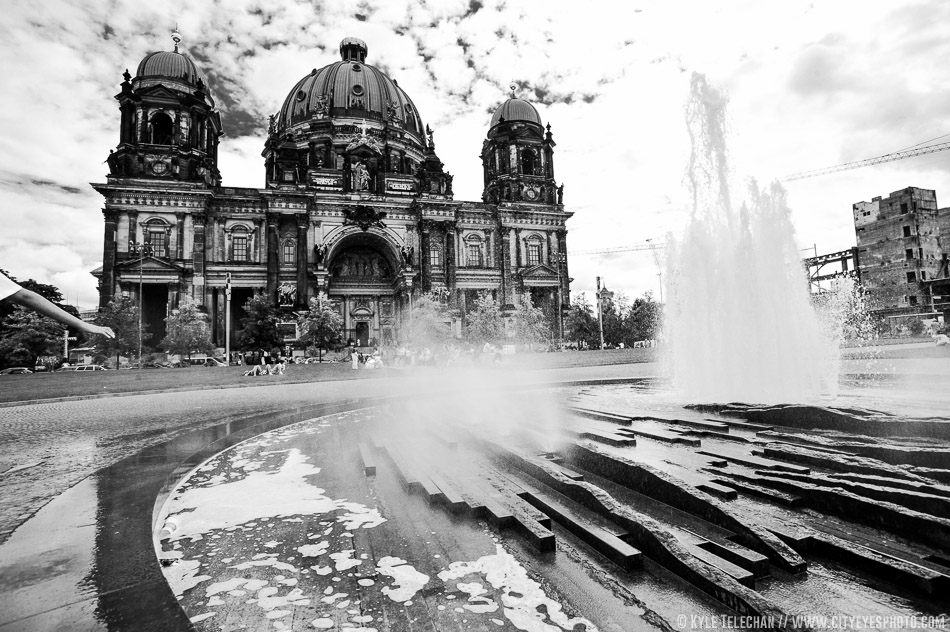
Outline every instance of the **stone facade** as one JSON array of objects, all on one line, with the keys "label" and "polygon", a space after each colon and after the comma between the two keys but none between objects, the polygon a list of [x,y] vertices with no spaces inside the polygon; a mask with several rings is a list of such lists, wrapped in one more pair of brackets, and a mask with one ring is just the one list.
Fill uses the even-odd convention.
[{"label": "stone facade", "polygon": [[950,220],[950,209],[938,209],[935,191],[911,187],[891,193],[887,198],[875,197],[869,202],[859,202],[852,205],[857,245],[857,269],[863,287],[867,290],[872,309],[883,315],[932,314],[945,312],[950,299],[941,293],[948,282],[947,254],[950,249],[950,232],[945,228]]},{"label": "stone facade", "polygon": [[[454,200],[451,177],[436,154],[434,136],[404,91],[381,71],[365,63],[366,44],[348,37],[341,45],[342,60],[312,71],[293,87],[279,113],[272,116],[263,152],[267,183],[263,189],[222,186],[216,159],[221,123],[200,72],[188,58],[177,51],[151,54],[143,60],[134,79],[126,72],[120,95],[120,143],[109,159],[110,172],[105,183],[92,185],[105,197],[103,267],[95,272],[100,281],[100,308],[121,292],[141,299],[149,330],[160,340],[164,319],[184,295],[194,298],[212,317],[215,342],[224,344],[225,285],[230,277],[233,330],[239,326],[243,303],[257,293],[264,293],[292,319],[317,292],[327,292],[345,319],[345,336],[364,344],[397,342],[413,301],[431,290],[454,309],[458,320],[479,291],[489,291],[509,309],[524,294],[545,310],[556,330],[569,302],[569,284],[563,187],[554,181],[553,136],[531,104],[513,97],[500,106],[493,117],[482,151],[485,185],[482,201]],[[139,247],[145,243],[152,248],[144,257]]]}]

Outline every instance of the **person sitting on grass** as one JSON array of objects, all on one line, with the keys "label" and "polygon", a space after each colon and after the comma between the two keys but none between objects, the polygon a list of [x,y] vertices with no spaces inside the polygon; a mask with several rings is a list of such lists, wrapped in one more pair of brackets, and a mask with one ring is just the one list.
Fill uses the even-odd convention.
[{"label": "person sitting on grass", "polygon": [[75,316],[63,310],[37,293],[20,286],[0,272],[0,301],[10,301],[53,319],[67,326],[88,334],[104,335],[108,338],[115,338],[115,334],[111,328],[96,325],[86,322]]}]

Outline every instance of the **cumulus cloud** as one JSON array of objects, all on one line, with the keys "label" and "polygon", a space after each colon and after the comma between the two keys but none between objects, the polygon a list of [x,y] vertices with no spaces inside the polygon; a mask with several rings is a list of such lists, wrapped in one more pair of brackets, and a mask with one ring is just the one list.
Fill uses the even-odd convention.
[{"label": "cumulus cloud", "polygon": [[[682,180],[689,149],[683,110],[691,72],[702,72],[730,94],[730,153],[738,191],[748,175],[765,182],[786,174],[886,153],[950,132],[950,115],[943,106],[950,95],[950,78],[943,62],[950,47],[950,5],[936,0],[905,0],[897,3],[815,0],[764,3],[751,0],[580,3],[563,0],[352,0],[304,1],[219,0],[213,3],[52,0],[40,3],[17,2],[6,9],[0,47],[6,87],[0,94],[0,210],[0,265],[20,277],[57,283],[87,306],[95,305],[95,280],[87,272],[101,263],[102,199],[87,183],[104,181],[106,156],[118,139],[118,110],[114,98],[125,67],[133,71],[146,52],[172,48],[168,33],[178,22],[183,48],[206,72],[226,129],[219,160],[226,185],[263,186],[261,151],[268,116],[278,110],[294,83],[313,69],[337,60],[339,39],[352,34],[369,42],[369,60],[400,82],[435,131],[438,153],[455,178],[457,199],[480,200],[482,177],[478,155],[491,113],[515,85],[517,94],[536,103],[555,136],[557,179],[564,182],[572,249],[619,247],[681,230],[689,203]],[[852,246],[851,203],[912,185],[938,190],[938,201],[950,193],[950,160],[939,154],[830,177],[789,183],[789,198],[803,246],[816,243],[820,252]],[[632,297],[657,286],[649,252],[620,257],[576,257],[570,264],[575,290],[592,292],[598,273]]]}]

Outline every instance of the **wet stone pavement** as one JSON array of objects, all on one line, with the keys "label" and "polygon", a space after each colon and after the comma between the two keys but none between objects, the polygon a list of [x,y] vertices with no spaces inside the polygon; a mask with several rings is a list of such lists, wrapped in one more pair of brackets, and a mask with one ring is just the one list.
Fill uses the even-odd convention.
[{"label": "wet stone pavement", "polygon": [[108,398],[53,402],[0,408],[0,443],[4,448],[0,463],[0,544],[6,541],[15,529],[49,501],[97,471],[148,446],[160,444],[189,431],[214,425],[227,418],[262,412],[267,412],[375,391],[374,385],[361,381],[324,384],[298,384],[123,396]]}]

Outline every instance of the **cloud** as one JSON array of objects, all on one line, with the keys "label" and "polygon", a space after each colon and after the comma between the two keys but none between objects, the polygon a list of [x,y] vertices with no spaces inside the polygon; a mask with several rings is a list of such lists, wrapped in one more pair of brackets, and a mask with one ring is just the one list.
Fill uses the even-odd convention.
[{"label": "cloud", "polygon": [[[565,186],[571,249],[617,247],[681,231],[690,202],[682,181],[689,149],[683,113],[691,72],[700,71],[729,94],[730,158],[739,198],[747,175],[765,183],[779,176],[897,150],[950,131],[950,76],[943,61],[950,52],[950,4],[936,0],[878,3],[820,0],[639,3],[613,0],[594,5],[563,0],[366,0],[291,1],[263,4],[256,0],[220,0],[213,3],[49,0],[41,3],[14,3],[6,10],[0,49],[6,84],[0,95],[0,219],[0,265],[20,276],[69,285],[63,289],[94,306],[95,281],[87,272],[100,264],[102,243],[101,197],[87,185],[105,179],[103,161],[118,140],[118,109],[114,98],[125,67],[133,72],[145,53],[173,47],[168,33],[177,18],[184,51],[201,64],[220,109],[226,133],[218,156],[226,185],[262,186],[262,148],[268,115],[277,111],[293,85],[311,70],[338,60],[338,41],[350,34],[368,41],[369,61],[396,79],[435,130],[438,154],[455,177],[456,199],[480,200],[482,180],[479,152],[492,111],[507,97],[513,82],[519,95],[533,101],[554,132],[556,176]],[[939,154],[787,185],[800,240],[825,252],[852,246],[851,203],[912,185],[938,190],[938,200],[950,194],[950,159]],[[610,287],[634,297],[657,285],[650,257],[638,252],[629,257],[571,262],[576,289],[591,291],[597,274],[610,279]]]}]

